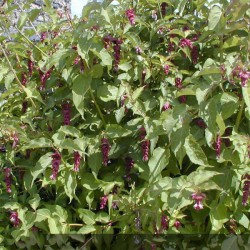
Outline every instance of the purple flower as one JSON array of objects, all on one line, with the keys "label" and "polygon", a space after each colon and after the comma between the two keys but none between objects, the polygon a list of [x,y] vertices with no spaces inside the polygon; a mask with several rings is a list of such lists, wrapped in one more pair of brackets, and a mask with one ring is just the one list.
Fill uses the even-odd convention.
[{"label": "purple flower", "polygon": [[62,105],[62,109],[63,115],[64,125],[70,125],[71,119],[71,104],[69,103],[65,103],[63,104]]},{"label": "purple flower", "polygon": [[193,46],[193,47],[191,51],[191,56],[193,64],[197,64],[198,60],[199,53],[198,52],[198,47],[197,46]]},{"label": "purple flower", "polygon": [[74,154],[74,170],[75,172],[79,172],[79,168],[81,159],[81,156],[78,151],[75,151]]},{"label": "purple flower", "polygon": [[6,189],[7,193],[11,193],[12,192],[11,189],[11,168],[4,168],[4,177],[5,175],[4,180],[6,185]]},{"label": "purple flower", "polygon": [[174,226],[178,231],[179,229],[181,226],[181,225],[180,221],[176,220],[174,223]]},{"label": "purple flower", "polygon": [[133,9],[129,9],[125,11],[127,12],[125,13],[131,24],[131,25],[135,25],[135,14]]},{"label": "purple flower", "polygon": [[162,214],[161,221],[161,230],[160,231],[168,230],[169,226],[169,218],[167,216],[163,215]]},{"label": "purple flower", "polygon": [[107,138],[102,138],[101,143],[101,148],[103,159],[103,165],[106,166],[107,166],[108,162],[108,158],[110,149],[111,147]]},{"label": "purple flower", "polygon": [[107,205],[108,197],[109,196],[105,195],[104,196],[100,198],[100,208],[101,210],[105,209],[106,205]]},{"label": "purple flower", "polygon": [[202,193],[193,193],[191,196],[194,201],[195,201],[194,208],[194,209],[199,211],[199,210],[203,209],[203,205],[202,202],[206,197],[206,195]]},{"label": "purple flower", "polygon": [[182,82],[181,78],[177,77],[176,79],[175,77],[175,84],[176,88],[181,89],[182,87]]},{"label": "purple flower", "polygon": [[242,176],[242,180],[243,179],[245,180],[243,185],[243,189],[242,204],[243,206],[247,206],[248,199],[250,191],[250,175],[248,174],[246,174]]},{"label": "purple flower", "polygon": [[26,73],[22,73],[21,81],[22,85],[26,87],[27,81],[27,74]]},{"label": "purple flower", "polygon": [[169,102],[167,102],[163,105],[162,109],[163,111],[167,110],[171,108],[171,106]]},{"label": "purple flower", "polygon": [[53,180],[56,180],[59,169],[59,168],[61,161],[61,156],[59,152],[57,151],[55,151],[52,155],[52,175],[49,177]]},{"label": "purple flower", "polygon": [[140,139],[142,140],[141,145],[143,157],[142,158],[143,161],[148,161],[149,157],[149,153],[150,141],[148,140],[144,140],[146,136],[146,131],[144,127],[141,127],[140,130],[141,134],[140,135]]},{"label": "purple flower", "polygon": [[11,223],[12,223],[14,227],[18,227],[21,221],[20,220],[18,217],[18,212],[13,211],[9,212],[11,213],[9,218]]},{"label": "purple flower", "polygon": [[28,66],[29,76],[32,76],[34,66],[34,62],[30,59],[28,59]]},{"label": "purple flower", "polygon": [[40,36],[40,38],[41,42],[45,42],[43,41],[45,40],[47,36],[47,32],[42,32]]},{"label": "purple flower", "polygon": [[221,151],[221,147],[222,141],[220,136],[218,135],[216,139],[215,146],[216,156],[217,158],[220,157]]},{"label": "purple flower", "polygon": [[142,50],[138,45],[135,49],[135,50],[138,55],[141,55],[142,51]]},{"label": "purple flower", "polygon": [[189,39],[184,38],[182,39],[181,39],[179,44],[180,46],[180,47],[184,48],[185,47],[189,47],[191,50],[193,47],[193,45],[191,40]]},{"label": "purple flower", "polygon": [[13,141],[12,147],[13,149],[16,148],[17,145],[19,141],[19,139],[18,135],[15,131],[12,135]]},{"label": "purple flower", "polygon": [[50,76],[52,72],[53,68],[49,69],[46,73],[43,73],[40,69],[39,72],[41,81],[41,85],[40,89],[42,90],[46,89],[45,88],[46,83]]},{"label": "purple flower", "polygon": [[165,65],[164,66],[164,72],[167,76],[169,72],[169,68],[170,68],[168,64],[167,64]]},{"label": "purple flower", "polygon": [[250,72],[245,70],[241,70],[238,75],[239,79],[240,77],[242,87],[245,87],[249,78],[250,78]]}]

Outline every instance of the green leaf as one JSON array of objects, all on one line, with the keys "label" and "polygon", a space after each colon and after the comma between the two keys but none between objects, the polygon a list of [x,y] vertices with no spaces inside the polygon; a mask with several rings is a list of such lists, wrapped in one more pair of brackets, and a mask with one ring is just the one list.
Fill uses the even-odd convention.
[{"label": "green leaf", "polygon": [[92,233],[96,231],[96,227],[92,225],[87,225],[82,227],[76,232],[79,234],[87,234]]},{"label": "green leaf", "polygon": [[246,113],[249,120],[250,118],[250,84],[246,85],[248,86],[242,88],[242,92],[245,103],[247,107],[246,108]]},{"label": "green leaf", "polygon": [[186,150],[186,152],[190,160],[195,164],[203,166],[208,165],[207,159],[205,154],[202,149],[191,134],[185,139],[185,143],[184,146]]},{"label": "green leaf", "polygon": [[100,184],[96,178],[90,173],[85,173],[83,177],[82,178],[81,182],[82,186],[88,190],[95,190],[99,188]]},{"label": "green leaf", "polygon": [[39,194],[35,194],[33,199],[29,200],[29,203],[31,207],[35,210],[36,210],[40,203],[41,198],[40,198]]},{"label": "green leaf", "polygon": [[239,248],[238,241],[238,236],[236,235],[231,235],[229,238],[223,241],[221,246],[221,250],[238,250],[242,248]]},{"label": "green leaf", "polygon": [[95,224],[95,213],[92,212],[92,211],[85,209],[80,208],[80,209],[77,210],[80,218],[82,219],[84,223],[88,225],[92,225]]},{"label": "green leaf", "polygon": [[108,223],[110,221],[110,217],[107,213],[103,212],[99,212],[101,213],[98,213],[96,217],[96,221],[103,223]]},{"label": "green leaf", "polygon": [[97,91],[97,95],[101,100],[105,102],[112,101],[112,100],[115,101],[117,97],[118,89],[117,87],[110,85],[103,85],[99,87],[98,87]]},{"label": "green leaf", "polygon": [[42,148],[47,147],[52,147],[52,141],[50,139],[44,138],[37,138],[39,139],[34,139],[27,142],[22,148],[23,150],[28,149]]},{"label": "green leaf", "polygon": [[227,207],[223,204],[219,204],[219,206],[215,200],[211,205],[210,220],[211,218],[212,228],[211,233],[215,233],[220,231],[222,228],[225,222],[226,222],[230,219],[229,218],[227,210]]},{"label": "green leaf", "polygon": [[106,50],[105,48],[101,50],[100,53],[100,57],[102,61],[103,65],[108,66],[112,66],[112,62],[113,60],[111,56]]},{"label": "green leaf", "polygon": [[138,88],[133,92],[132,96],[132,100],[135,101],[143,92],[145,88],[144,86],[139,88]]},{"label": "green leaf", "polygon": [[187,124],[183,125],[183,126],[174,131],[170,134],[170,143],[172,152],[174,153],[180,165],[181,166],[182,166],[182,162],[185,155],[186,155],[186,151],[184,146],[185,140],[185,139],[189,134],[189,129]]},{"label": "green leaf", "polygon": [[221,19],[222,11],[220,7],[216,5],[215,5],[211,8],[208,18],[208,30],[214,30],[219,23],[220,19]]},{"label": "green leaf", "polygon": [[79,138],[80,136],[81,138],[81,132],[76,128],[72,126],[66,125],[68,126],[61,126],[59,130],[58,131],[58,132],[62,132],[66,135],[68,135]]},{"label": "green leaf", "polygon": [[150,181],[152,181],[161,173],[163,169],[167,166],[170,155],[170,151],[162,148],[158,147],[153,152],[152,158],[151,156],[148,163],[150,174]]},{"label": "green leaf", "polygon": [[76,176],[73,172],[68,170],[67,172],[66,170],[65,178],[65,182],[64,187],[66,195],[70,198],[70,203],[75,195],[75,191],[77,186]]},{"label": "green leaf", "polygon": [[23,27],[26,23],[28,16],[29,15],[25,12],[21,12],[20,15],[17,25],[17,26],[21,31]]},{"label": "green leaf", "polygon": [[84,104],[85,96],[88,91],[90,88],[91,81],[92,79],[90,75],[82,74],[78,75],[73,81],[72,91],[73,95],[73,102],[77,110],[78,110],[82,117],[84,116],[84,108],[85,108]]},{"label": "green leaf", "polygon": [[31,174],[33,178],[32,181],[31,185],[32,187],[35,180],[40,174],[44,172],[47,167],[51,164],[52,159],[51,157],[52,153],[50,152],[46,154],[41,157],[36,164],[34,168],[33,166],[30,171],[31,171]]},{"label": "green leaf", "polygon": [[103,69],[102,65],[98,64],[94,65],[91,69],[91,74],[93,78],[101,78],[103,74]]},{"label": "green leaf", "polygon": [[106,128],[106,135],[110,138],[116,138],[125,137],[132,134],[132,131],[128,130],[117,124],[108,124]]},{"label": "green leaf", "polygon": [[222,174],[220,173],[215,171],[211,171],[205,170],[201,168],[198,168],[198,169],[190,174],[189,173],[188,180],[193,183],[194,183],[194,185],[198,187],[203,184],[209,181],[213,181],[212,180],[213,177]]}]

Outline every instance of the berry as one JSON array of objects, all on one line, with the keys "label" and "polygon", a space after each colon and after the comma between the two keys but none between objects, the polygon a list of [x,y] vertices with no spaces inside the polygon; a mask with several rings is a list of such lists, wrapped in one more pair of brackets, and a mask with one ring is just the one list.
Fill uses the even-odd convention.
[{"label": "berry", "polygon": [[28,59],[28,66],[29,76],[32,76],[34,65],[33,61],[30,59]]},{"label": "berry", "polygon": [[176,88],[181,89],[182,87],[182,82],[181,78],[177,77],[176,79],[175,77],[175,84]]}]

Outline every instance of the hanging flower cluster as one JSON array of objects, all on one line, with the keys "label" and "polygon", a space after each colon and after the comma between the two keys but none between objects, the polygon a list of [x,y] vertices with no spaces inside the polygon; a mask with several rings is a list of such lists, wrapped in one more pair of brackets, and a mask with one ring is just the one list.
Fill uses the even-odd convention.
[{"label": "hanging flower cluster", "polygon": [[108,200],[108,196],[106,195],[104,195],[104,196],[100,198],[100,210],[106,209],[105,208],[107,205]]},{"label": "hanging flower cluster", "polygon": [[81,156],[78,151],[75,151],[74,154],[74,170],[75,172],[79,172],[79,169],[81,160]]},{"label": "hanging flower cluster", "polygon": [[17,145],[19,141],[19,139],[18,135],[15,131],[12,135],[13,143],[12,142],[12,147],[13,149],[16,148]]},{"label": "hanging flower cluster", "polygon": [[131,25],[135,25],[135,14],[133,9],[129,9],[125,11],[127,12],[125,13],[131,24]]},{"label": "hanging flower cluster", "polygon": [[70,125],[71,119],[71,104],[69,103],[64,103],[62,106],[63,117],[64,123],[63,121],[64,125]]},{"label": "hanging flower cluster", "polygon": [[41,85],[40,89],[42,90],[45,90],[45,87],[46,83],[50,76],[52,72],[53,68],[50,68],[47,72],[43,73],[39,68],[40,79],[41,81]]},{"label": "hanging flower cluster", "polygon": [[193,48],[193,46],[192,41],[190,39],[182,38],[180,41],[179,45],[181,46],[179,47],[185,48],[183,47],[187,47],[191,49]]},{"label": "hanging flower cluster", "polygon": [[249,78],[250,78],[250,72],[245,70],[241,70],[238,75],[239,79],[240,77],[242,87],[245,87]]},{"label": "hanging flower cluster", "polygon": [[110,149],[111,147],[107,138],[102,138],[101,143],[101,150],[103,158],[103,165],[106,166],[107,166],[108,162],[108,158]]},{"label": "hanging flower cluster", "polygon": [[242,204],[243,206],[247,206],[248,199],[250,191],[250,175],[248,174],[246,174],[242,176],[243,181],[244,179],[243,189]]},{"label": "hanging flower cluster", "polygon": [[169,73],[169,68],[170,68],[168,64],[164,65],[164,72],[167,76]]},{"label": "hanging flower cluster", "polygon": [[145,140],[146,135],[146,131],[144,127],[141,127],[140,130],[140,139],[142,140],[141,145],[143,157],[142,158],[143,161],[148,161],[149,157],[149,150],[150,144],[150,140]]},{"label": "hanging flower cluster", "polygon": [[120,61],[121,55],[121,48],[122,40],[118,39],[113,38],[115,39],[113,39],[114,47],[113,45],[114,55],[114,71],[117,72],[118,70],[118,66]]},{"label": "hanging flower cluster", "polygon": [[57,151],[55,151],[52,155],[52,175],[49,177],[53,180],[56,180],[58,172],[59,172],[59,168],[61,161],[61,156],[59,152]]},{"label": "hanging flower cluster", "polygon": [[169,102],[167,102],[163,105],[162,109],[163,111],[167,110],[171,108],[171,106]]},{"label": "hanging flower cluster", "polygon": [[28,59],[28,68],[29,76],[31,77],[33,73],[34,66],[34,62],[30,59]]},{"label": "hanging flower cluster", "polygon": [[10,213],[10,218],[9,216],[10,221],[14,227],[18,227],[21,221],[20,220],[18,216],[18,212],[12,211]]},{"label": "hanging flower cluster", "polygon": [[199,210],[203,209],[203,205],[202,202],[206,197],[206,195],[202,193],[193,193],[191,196],[194,201],[195,201],[194,208],[195,210]]},{"label": "hanging flower cluster", "polygon": [[125,167],[125,173],[126,171],[125,179],[128,181],[132,180],[131,179],[131,177],[130,173],[132,169],[134,166],[134,161],[131,157],[127,156],[125,159],[126,166]]},{"label": "hanging flower cluster", "polygon": [[215,142],[215,150],[217,159],[219,156],[220,158],[221,151],[221,147],[222,143],[221,136],[218,135]]}]

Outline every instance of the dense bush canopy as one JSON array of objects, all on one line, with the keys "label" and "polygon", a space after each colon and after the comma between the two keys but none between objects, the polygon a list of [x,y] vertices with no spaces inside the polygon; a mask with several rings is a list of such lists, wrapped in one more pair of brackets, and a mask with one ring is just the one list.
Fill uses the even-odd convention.
[{"label": "dense bush canopy", "polygon": [[[217,247],[222,243],[215,234],[244,234],[249,232],[249,204],[248,199],[250,184],[249,158],[250,154],[250,91],[249,50],[250,46],[249,27],[250,13],[248,1],[165,0],[135,1],[119,0],[120,4],[115,6],[108,1],[88,4],[83,10],[82,18],[71,20],[68,13],[57,13],[46,0],[43,9],[23,13],[12,29],[11,16],[16,6],[9,3],[2,7],[0,18],[1,23],[0,108],[0,202],[0,245],[36,249],[50,245],[50,249],[73,249],[83,245],[88,249],[94,245],[96,249],[136,249],[132,244],[151,249],[175,243],[179,248],[196,246],[197,242],[184,235],[195,234],[214,234],[212,238],[200,237],[199,246]],[[221,244],[226,249],[237,249],[237,244],[247,244],[241,239],[230,237]],[[31,25],[41,11],[46,14],[48,21],[38,26]],[[184,241],[166,239],[165,235],[182,235]],[[131,237],[119,238],[118,234],[135,234]],[[147,234],[153,237],[137,238],[139,234]],[[27,10],[31,1],[27,1],[22,8]]]}]

